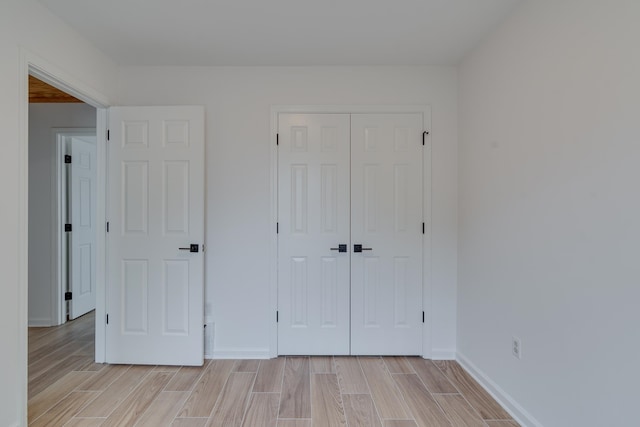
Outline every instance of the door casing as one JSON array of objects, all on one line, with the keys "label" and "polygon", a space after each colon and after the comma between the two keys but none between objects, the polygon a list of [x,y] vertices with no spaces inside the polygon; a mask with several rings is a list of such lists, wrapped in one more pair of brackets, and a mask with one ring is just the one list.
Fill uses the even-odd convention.
[{"label": "door casing", "polygon": [[[18,347],[17,352],[19,364],[17,368],[20,383],[16,393],[18,397],[20,425],[27,425],[28,355],[28,176],[29,172],[28,157],[28,76],[32,75],[45,82],[72,95],[97,109],[96,131],[97,135],[97,216],[96,220],[98,224],[106,222],[106,139],[108,98],[57,66],[21,46],[19,52],[19,83],[17,104],[19,112],[19,155],[18,162],[19,172],[17,177],[18,187],[18,239],[19,245],[17,249],[18,267]],[[105,319],[105,269],[106,239],[104,233],[98,233],[96,260],[96,319]],[[103,363],[105,354],[105,322],[96,321],[95,348],[95,358],[97,363]]]},{"label": "door casing", "polygon": [[278,237],[276,231],[278,216],[278,151],[277,147],[278,117],[279,113],[320,114],[394,113],[422,113],[425,133],[424,139],[425,147],[423,154],[423,208],[425,224],[425,233],[423,237],[423,304],[425,315],[423,326],[423,346],[422,357],[430,358],[432,353],[431,344],[431,306],[432,302],[431,291],[431,218],[432,194],[431,163],[432,154],[431,139],[431,107],[427,105],[381,105],[375,106],[353,105],[273,105],[271,109],[270,156],[270,222],[272,230],[269,248],[269,262],[270,310],[273,314],[273,321],[270,331],[270,357],[278,357],[278,326],[276,320],[276,313],[278,309]]}]

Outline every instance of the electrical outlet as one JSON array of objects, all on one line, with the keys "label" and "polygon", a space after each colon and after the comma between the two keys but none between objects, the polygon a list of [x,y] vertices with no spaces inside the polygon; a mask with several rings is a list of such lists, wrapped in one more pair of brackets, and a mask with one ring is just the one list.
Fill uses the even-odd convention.
[{"label": "electrical outlet", "polygon": [[518,359],[521,359],[522,355],[522,348],[520,339],[514,336],[513,338],[512,336],[512,355]]}]

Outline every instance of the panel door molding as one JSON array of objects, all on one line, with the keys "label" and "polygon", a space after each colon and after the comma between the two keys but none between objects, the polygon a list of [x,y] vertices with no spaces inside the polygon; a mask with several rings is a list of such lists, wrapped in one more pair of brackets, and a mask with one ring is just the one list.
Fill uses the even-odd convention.
[{"label": "panel door molding", "polygon": [[74,319],[83,315],[96,308],[96,255],[97,227],[96,223],[97,211],[97,145],[94,138],[69,136],[71,150],[72,162],[70,166],[70,178],[71,220],[72,226],[70,256],[69,263],[71,267],[70,272],[70,277],[72,296],[69,307],[69,318]]},{"label": "panel door molding", "polygon": [[350,323],[349,318],[349,254],[332,249],[349,242],[349,116],[342,114],[313,115],[301,114],[284,114],[280,116],[279,185],[279,211],[280,219],[278,251],[279,290],[278,294],[279,318],[278,346],[280,354],[349,354]]},{"label": "panel door molding", "polygon": [[[111,171],[109,183],[109,207],[107,311],[109,318],[106,350],[107,362],[117,363],[184,365],[201,365],[204,359],[203,330],[204,258],[201,248],[204,241],[204,111],[202,107],[115,107],[110,110],[109,166]],[[200,250],[196,253],[179,249],[188,248],[195,243]]]},{"label": "panel door molding", "polygon": [[351,255],[351,353],[361,355],[420,355],[422,351],[422,262],[423,252],[422,237],[423,207],[422,114],[352,114],[351,119],[351,238],[354,244],[359,244],[368,249]]},{"label": "panel door molding", "polygon": [[[278,188],[277,218],[279,223],[277,276],[278,280],[278,354],[423,354],[423,195],[423,113],[316,114],[310,113],[279,113],[278,118],[277,184]],[[333,323],[336,313],[341,325],[347,322],[348,332],[331,342],[325,335],[332,326],[338,332]],[[327,253],[341,243],[347,245],[347,252]],[[355,243],[365,248],[362,252],[354,252]],[[331,125],[332,120],[345,122],[340,126]]]}]

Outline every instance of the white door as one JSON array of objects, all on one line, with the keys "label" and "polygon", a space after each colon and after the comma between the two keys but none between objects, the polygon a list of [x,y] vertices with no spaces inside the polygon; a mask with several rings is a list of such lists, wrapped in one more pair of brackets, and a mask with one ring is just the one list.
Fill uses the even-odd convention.
[{"label": "white door", "polygon": [[188,365],[203,365],[203,259],[204,223],[204,111],[202,107],[117,107],[110,109],[109,118],[110,139],[108,143],[109,193],[109,214],[108,251],[106,360],[110,363]]},{"label": "white door", "polygon": [[418,355],[422,353],[422,247],[423,225],[423,154],[422,137],[423,123],[421,114],[353,114],[351,118],[351,175],[352,179],[351,220],[352,248],[362,244],[362,252],[353,251],[352,256],[351,291],[351,354],[366,355]]},{"label": "white door", "polygon": [[[349,354],[349,282],[350,278],[349,237],[349,115],[323,114],[280,114],[279,119],[278,175],[279,199],[279,237],[278,241],[279,273],[278,306],[279,313],[278,332],[278,353],[283,354]],[[344,245],[344,252],[340,252],[340,245]]]},{"label": "white door", "polygon": [[70,301],[69,314],[70,318],[74,319],[95,309],[96,257],[96,226],[95,222],[96,214],[96,166],[97,150],[95,137],[71,137],[71,154],[72,160],[70,170],[70,223],[72,224],[70,256],[70,280],[72,297]]},{"label": "white door", "polygon": [[[418,355],[422,353],[422,285],[423,181],[422,114],[280,114],[278,121],[279,136],[278,157],[278,311],[278,354],[377,354]],[[341,244],[346,244],[346,252],[333,251]],[[353,251],[358,244],[363,250]]]}]

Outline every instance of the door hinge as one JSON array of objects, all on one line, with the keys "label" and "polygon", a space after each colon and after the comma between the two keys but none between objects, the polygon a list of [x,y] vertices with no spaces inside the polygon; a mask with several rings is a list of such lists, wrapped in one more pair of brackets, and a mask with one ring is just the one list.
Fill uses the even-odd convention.
[{"label": "door hinge", "polygon": [[111,140],[110,139],[110,130],[107,129],[107,134],[106,138],[107,136],[107,141]]},{"label": "door hinge", "polygon": [[109,314],[106,314],[106,324],[109,324]]},{"label": "door hinge", "polygon": [[423,310],[422,315],[422,323],[425,323],[425,313]]},{"label": "door hinge", "polygon": [[64,227],[64,231],[67,232],[71,232],[72,230],[72,224],[65,224]]},{"label": "door hinge", "polygon": [[425,234],[425,224],[423,221],[422,226],[422,234]]},{"label": "door hinge", "polygon": [[110,223],[108,222],[106,222],[106,231],[108,234],[110,227]]},{"label": "door hinge", "polygon": [[64,163],[67,164],[71,164],[72,162],[72,156],[70,155],[65,155],[64,158]]},{"label": "door hinge", "polygon": [[277,133],[276,136],[276,145],[279,146],[279,133]]},{"label": "door hinge", "polygon": [[276,311],[276,321],[278,324],[279,320],[279,311]]},{"label": "door hinge", "polygon": [[203,244],[201,246],[203,254],[205,251],[205,245]]},{"label": "door hinge", "polygon": [[65,292],[65,301],[69,301],[72,300],[72,292]]},{"label": "door hinge", "polygon": [[277,222],[276,225],[276,232],[278,235],[279,231],[279,222]]},{"label": "door hinge", "polygon": [[425,144],[426,136],[430,134],[429,133],[428,131],[424,131],[423,134],[422,143],[423,147]]}]

